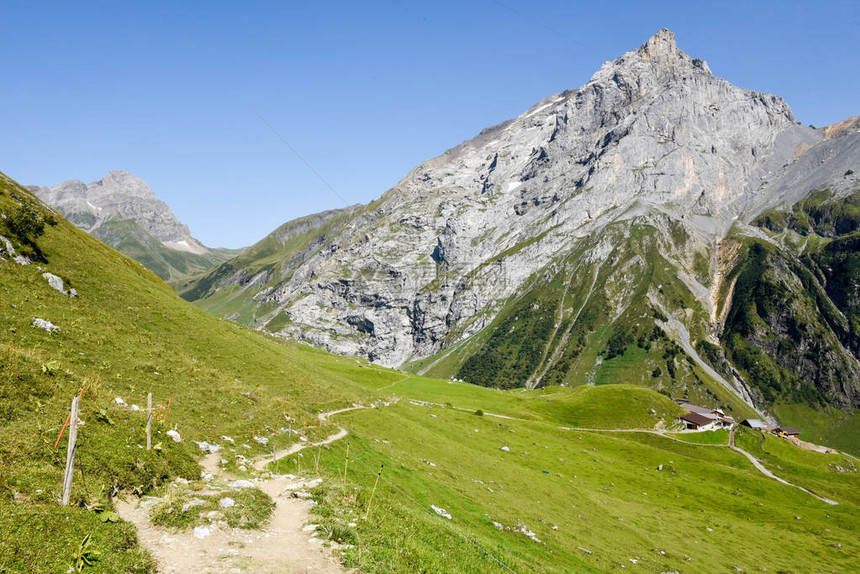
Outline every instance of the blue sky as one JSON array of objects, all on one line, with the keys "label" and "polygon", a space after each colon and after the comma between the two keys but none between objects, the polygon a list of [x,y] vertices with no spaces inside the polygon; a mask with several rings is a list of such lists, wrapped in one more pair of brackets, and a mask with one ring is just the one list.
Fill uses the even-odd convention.
[{"label": "blue sky", "polygon": [[24,184],[55,185],[66,179],[98,180],[110,169],[125,169],[143,178],[206,245],[236,247],[253,243],[289,219],[344,205],[257,117],[258,112],[350,203],[366,203],[382,194],[418,164],[471,137],[484,128],[515,116],[549,94],[583,85],[602,63],[637,47],[663,26],[675,31],[679,48],[708,62],[713,72],[739,86],[782,95],[802,123],[823,126],[860,113],[860,4],[856,1],[806,2],[554,2],[502,0],[419,2],[163,2],[151,0],[144,2],[3,2],[0,64],[5,85],[0,98],[0,169]]}]

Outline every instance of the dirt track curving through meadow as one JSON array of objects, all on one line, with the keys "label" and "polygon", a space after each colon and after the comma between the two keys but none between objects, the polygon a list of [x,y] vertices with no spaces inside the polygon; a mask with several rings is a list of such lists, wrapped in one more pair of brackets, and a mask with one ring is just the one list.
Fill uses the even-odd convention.
[{"label": "dirt track curving through meadow", "polygon": [[[158,562],[158,572],[165,574],[195,574],[232,572],[243,573],[305,573],[340,574],[346,571],[331,550],[322,546],[323,540],[312,535],[313,531],[305,526],[310,520],[310,504],[302,499],[292,497],[290,486],[302,481],[290,475],[275,476],[253,480],[255,486],[270,496],[275,503],[275,508],[268,524],[261,530],[245,530],[231,527],[217,522],[209,525],[209,534],[200,540],[191,529],[180,531],[153,525],[149,517],[150,509],[163,499],[155,498],[117,500],[117,511],[122,518],[136,526],[142,546],[149,550]],[[211,476],[205,487],[211,490],[221,488],[232,479],[220,466],[220,453],[211,453],[201,461],[203,471]],[[337,432],[318,442],[299,443],[274,454],[278,459],[308,448],[318,447],[344,438],[349,433],[339,425]],[[319,422],[325,422],[331,415],[367,407],[354,406],[319,414]],[[267,455],[254,460],[253,467],[261,472],[273,458]]]}]

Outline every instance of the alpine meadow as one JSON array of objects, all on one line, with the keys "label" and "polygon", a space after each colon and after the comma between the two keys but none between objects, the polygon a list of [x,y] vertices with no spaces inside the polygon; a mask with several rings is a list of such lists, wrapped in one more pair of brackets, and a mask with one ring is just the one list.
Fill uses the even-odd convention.
[{"label": "alpine meadow", "polygon": [[590,572],[857,572],[860,543],[860,117],[821,128],[800,124],[782,97],[736,87],[678,47],[673,32],[663,28],[638,47],[601,66],[584,86],[552,95],[415,168],[376,200],[288,220],[252,246],[243,249],[207,248],[140,177],[115,169],[96,182],[21,182],[0,173],[0,573],[311,572],[424,573]]}]

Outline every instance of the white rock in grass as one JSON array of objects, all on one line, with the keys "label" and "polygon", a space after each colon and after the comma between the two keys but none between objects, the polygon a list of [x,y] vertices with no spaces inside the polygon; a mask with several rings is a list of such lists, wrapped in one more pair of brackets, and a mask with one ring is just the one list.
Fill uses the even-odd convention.
[{"label": "white rock in grass", "polygon": [[510,448],[507,446],[503,446],[498,449],[505,452],[510,452]]},{"label": "white rock in grass", "polygon": [[262,445],[266,445],[269,441],[269,439],[265,437],[261,437],[255,436],[252,438],[258,443]]},{"label": "white rock in grass", "polygon": [[236,501],[229,497],[225,497],[219,500],[219,507],[224,508],[230,508],[236,505]]},{"label": "white rock in grass", "polygon": [[446,511],[446,509],[438,507],[434,505],[431,505],[431,509],[432,509],[438,514],[450,520],[452,519],[452,518],[451,514]]},{"label": "white rock in grass", "polygon": [[198,506],[202,506],[206,504],[206,501],[198,498],[195,498],[190,501],[182,506],[181,511],[182,513],[186,513],[191,509]]},{"label": "white rock in grass", "polygon": [[179,433],[177,431],[173,430],[167,430],[166,435],[172,438],[174,442],[178,442],[177,443],[181,442],[181,437]]},{"label": "white rock in grass", "polygon": [[46,320],[39,318],[34,318],[32,324],[36,327],[44,330],[50,333],[55,330],[59,331],[63,330],[59,327]]},{"label": "white rock in grass", "polygon": [[195,527],[193,530],[193,535],[197,538],[203,540],[211,534],[211,530],[207,527]]},{"label": "white rock in grass", "polygon": [[256,485],[252,481],[243,479],[239,479],[241,480],[236,480],[229,483],[228,486],[232,488],[252,488]]},{"label": "white rock in grass", "polygon": [[48,272],[46,272],[41,275],[49,282],[49,286],[63,294],[72,297],[76,297],[77,293],[73,288],[68,291],[64,290],[64,284],[63,279],[58,276]]},{"label": "white rock in grass", "polygon": [[123,406],[126,405],[125,401],[120,397],[116,397],[114,400],[115,404]]}]

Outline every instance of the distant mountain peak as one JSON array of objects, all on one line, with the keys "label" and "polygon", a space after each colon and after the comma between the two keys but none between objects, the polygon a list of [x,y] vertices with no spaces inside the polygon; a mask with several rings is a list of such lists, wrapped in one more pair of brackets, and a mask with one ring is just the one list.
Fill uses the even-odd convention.
[{"label": "distant mountain peak", "polygon": [[207,249],[193,239],[187,226],[179,221],[167,205],[159,199],[144,180],[124,170],[111,170],[100,180],[87,184],[77,180],[68,180],[55,187],[30,187],[40,197],[82,228],[92,233],[108,220],[133,220],[144,230],[166,246],[174,249],[196,253],[206,253]]}]

